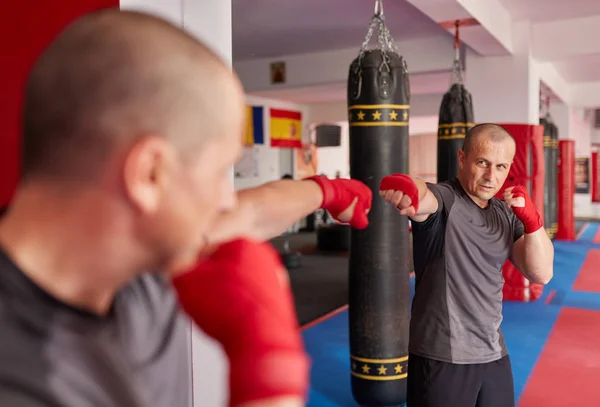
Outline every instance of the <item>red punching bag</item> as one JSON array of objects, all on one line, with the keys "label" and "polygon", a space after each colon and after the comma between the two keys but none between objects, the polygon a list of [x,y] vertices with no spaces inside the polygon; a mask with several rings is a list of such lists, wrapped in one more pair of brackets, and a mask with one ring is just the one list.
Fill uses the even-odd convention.
[{"label": "red punching bag", "polygon": [[556,240],[575,240],[574,202],[575,186],[575,157],[574,140],[559,140],[558,178],[558,228],[556,236]]},{"label": "red punching bag", "polygon": [[[544,217],[544,183],[545,179],[544,148],[543,142],[544,130],[543,125],[520,124],[500,124],[512,135],[516,143],[516,154],[508,177],[500,191],[496,196],[501,199],[505,189],[512,186],[520,185],[526,188],[537,210],[542,218]],[[507,261],[502,269],[504,279],[503,296],[504,300],[519,301],[525,302],[534,301],[541,296],[543,289],[542,285],[529,282],[511,262]]]},{"label": "red punching bag", "polygon": [[591,152],[591,194],[592,202],[600,202],[600,180],[599,173],[600,169],[599,165],[599,155],[597,151]]},{"label": "red punching bag", "polygon": [[0,88],[2,92],[0,99],[0,210],[9,204],[19,179],[20,161],[20,116],[23,93],[27,75],[37,57],[53,38],[69,23],[74,19],[85,13],[103,8],[119,6],[119,0],[64,0],[58,1],[39,0],[19,1],[5,1],[0,12],[0,64],[2,71],[0,78]]}]

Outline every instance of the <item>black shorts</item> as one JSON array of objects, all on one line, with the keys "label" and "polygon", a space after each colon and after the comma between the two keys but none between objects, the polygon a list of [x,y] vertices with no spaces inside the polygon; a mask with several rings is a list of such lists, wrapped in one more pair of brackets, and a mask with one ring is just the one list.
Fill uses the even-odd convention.
[{"label": "black shorts", "polygon": [[514,385],[511,364],[508,355],[499,360],[489,363],[464,365],[447,363],[429,359],[410,354],[408,363],[407,392],[407,407],[514,407]]}]

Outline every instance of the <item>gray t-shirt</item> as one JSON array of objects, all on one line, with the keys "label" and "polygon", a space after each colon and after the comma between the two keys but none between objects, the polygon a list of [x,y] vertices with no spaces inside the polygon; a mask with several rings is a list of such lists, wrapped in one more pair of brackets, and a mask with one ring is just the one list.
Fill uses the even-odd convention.
[{"label": "gray t-shirt", "polygon": [[175,295],[165,281],[156,276],[148,275],[141,277],[120,292],[109,315],[102,317],[69,307],[45,293],[23,274],[4,253],[0,252],[0,407],[189,407],[190,375],[188,346],[189,322],[180,311]]},{"label": "gray t-shirt", "polygon": [[466,193],[456,178],[439,184],[428,184],[428,188],[437,198],[439,206],[438,211],[423,222],[412,222],[414,267],[416,276],[415,291],[411,314],[409,352],[420,356],[456,364],[468,364],[485,363],[499,359],[508,353],[500,327],[502,319],[502,290],[504,281],[501,268],[509,256],[513,243],[523,235],[524,227],[507,205],[499,199],[492,198],[486,208],[480,208]]}]

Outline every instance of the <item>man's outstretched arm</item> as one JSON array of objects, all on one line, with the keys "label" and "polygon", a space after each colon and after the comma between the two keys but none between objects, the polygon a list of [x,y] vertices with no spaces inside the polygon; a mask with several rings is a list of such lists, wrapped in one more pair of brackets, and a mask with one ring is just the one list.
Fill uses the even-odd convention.
[{"label": "man's outstretched arm", "polygon": [[360,181],[345,179],[328,179],[324,177],[312,177],[303,181],[287,180],[274,181],[255,188],[248,189],[238,192],[238,206],[233,210],[223,214],[213,229],[213,233],[208,238],[209,243],[216,244],[230,240],[236,237],[244,237],[262,241],[270,239],[281,234],[295,222],[320,208],[328,210],[335,219],[345,223],[350,223],[353,227],[364,228],[369,223],[366,214],[371,208],[372,198],[370,189]]}]

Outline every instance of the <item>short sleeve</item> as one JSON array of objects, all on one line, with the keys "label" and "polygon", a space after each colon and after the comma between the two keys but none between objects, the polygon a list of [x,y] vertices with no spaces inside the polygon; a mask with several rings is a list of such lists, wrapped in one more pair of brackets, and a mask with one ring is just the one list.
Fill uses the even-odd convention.
[{"label": "short sleeve", "polygon": [[447,182],[443,182],[438,184],[426,183],[427,187],[433,194],[436,198],[438,202],[438,209],[436,213],[444,212],[445,214],[449,213],[455,199],[455,192],[452,185],[448,184]]},{"label": "short sleeve", "polygon": [[524,226],[523,224],[516,216],[512,211],[510,211],[513,228],[513,242],[515,242],[524,235]]}]

